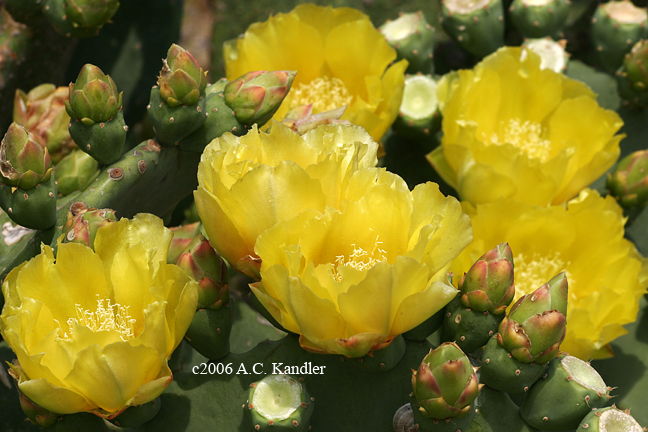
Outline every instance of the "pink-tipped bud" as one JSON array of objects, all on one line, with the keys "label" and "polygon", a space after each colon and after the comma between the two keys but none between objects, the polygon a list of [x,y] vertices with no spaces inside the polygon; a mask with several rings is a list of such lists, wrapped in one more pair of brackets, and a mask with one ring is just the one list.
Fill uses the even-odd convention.
[{"label": "pink-tipped bud", "polygon": [[16,186],[25,189],[31,189],[39,183],[44,182],[49,180],[51,176],[51,159],[48,150],[41,145],[35,137],[21,126],[12,122],[0,145],[0,180],[7,185]]},{"label": "pink-tipped bud", "polygon": [[204,92],[207,84],[206,73],[199,65],[196,59],[185,49],[173,43],[168,51],[167,57],[164,61],[164,65],[159,77],[158,82],[162,99],[171,107],[176,107],[182,105],[195,105]]},{"label": "pink-tipped bud", "polygon": [[110,223],[118,221],[112,209],[104,209],[88,208],[83,202],[74,202],[71,206],[68,212],[68,218],[62,230],[64,235],[63,242],[75,242],[83,244],[94,249],[94,242],[96,235],[98,229]]}]

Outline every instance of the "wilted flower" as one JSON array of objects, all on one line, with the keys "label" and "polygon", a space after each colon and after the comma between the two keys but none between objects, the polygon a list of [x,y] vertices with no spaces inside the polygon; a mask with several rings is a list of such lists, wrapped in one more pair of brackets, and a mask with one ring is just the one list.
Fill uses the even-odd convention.
[{"label": "wilted flower", "polygon": [[0,332],[19,360],[11,365],[11,373],[17,381],[20,391],[37,404],[54,413],[64,414],[88,411],[107,418],[114,417],[129,406],[143,404],[158,397],[170,383],[173,377],[166,361],[184,335],[194,315],[197,299],[197,283],[190,279],[178,266],[166,264],[166,253],[172,234],[164,228],[161,220],[151,215],[139,214],[132,221],[125,219],[107,225],[96,232],[95,251],[80,243],[59,243],[56,260],[50,247],[43,245],[41,254],[10,271],[2,287],[6,303],[0,317]]},{"label": "wilted flower", "polygon": [[308,209],[313,209],[323,212],[327,206],[339,207],[350,176],[357,169],[376,165],[377,144],[362,128],[351,125],[324,125],[301,136],[275,121],[269,133],[259,132],[255,126],[243,138],[227,133],[211,142],[204,151],[198,171],[199,186],[194,195],[198,211],[212,245],[231,265],[240,271],[254,277],[258,276],[260,262],[253,249],[258,235],[278,222],[291,218]]},{"label": "wilted flower", "polygon": [[472,70],[463,70],[450,74],[439,86],[440,104],[443,116],[443,134],[442,145],[428,155],[429,160],[445,181],[458,191],[462,199],[474,204],[494,201],[499,198],[512,198],[519,201],[537,205],[560,204],[574,197],[582,189],[601,176],[619,157],[619,142],[624,135],[615,135],[624,122],[615,112],[601,108],[596,101],[594,93],[584,84],[548,69],[540,70],[540,57],[528,50],[520,48],[503,48],[485,59]]},{"label": "wilted flower", "polygon": [[627,332],[622,325],[635,321],[638,311],[639,301],[648,285],[645,262],[632,243],[624,238],[624,219],[620,208],[612,197],[601,198],[596,192],[587,189],[565,206],[540,207],[508,200],[474,206],[467,204],[465,208],[472,221],[475,241],[453,262],[452,270],[456,274],[466,271],[481,252],[507,240],[514,254],[516,299],[537,289],[560,272],[565,271],[569,287],[566,336],[560,349],[582,359],[605,357],[610,355],[608,343]]},{"label": "wilted flower", "polygon": [[394,337],[416,327],[446,305],[458,293],[448,282],[447,272],[451,262],[471,240],[470,220],[462,211],[456,199],[443,196],[434,182],[420,185],[410,192],[405,182],[396,175],[377,168],[369,168],[356,172],[351,178],[346,195],[348,199],[337,209],[328,207],[323,214],[313,210],[307,211],[292,219],[280,222],[260,235],[255,250],[261,259],[261,282],[251,285],[253,292],[273,317],[287,330],[301,334],[300,343],[307,350],[324,353],[338,353],[351,357],[359,357],[389,344]]},{"label": "wilted flower", "polygon": [[291,109],[301,105],[313,104],[314,114],[348,105],[342,118],[365,128],[375,140],[380,140],[397,116],[402,96],[407,61],[402,61],[390,66],[397,56],[396,51],[388,45],[384,37],[372,24],[369,17],[354,9],[325,7],[304,4],[298,6],[289,13],[275,15],[265,22],[253,24],[236,43],[225,44],[225,58],[227,77],[232,80],[249,71],[268,70],[296,70],[297,74],[291,90],[283,104],[273,118],[280,120]]}]

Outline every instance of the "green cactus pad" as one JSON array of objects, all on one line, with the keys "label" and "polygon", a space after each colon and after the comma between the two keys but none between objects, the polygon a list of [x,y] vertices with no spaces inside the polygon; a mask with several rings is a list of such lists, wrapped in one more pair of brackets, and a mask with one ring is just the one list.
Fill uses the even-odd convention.
[{"label": "green cactus pad", "polygon": [[34,187],[28,190],[0,184],[0,206],[16,224],[28,228],[42,230],[47,229],[55,225],[57,218],[57,190],[54,176],[51,176],[49,180]]},{"label": "green cactus pad", "polygon": [[108,165],[117,161],[122,155],[127,133],[127,128],[124,121],[123,113],[120,109],[115,117],[108,121],[104,122],[97,122],[90,126],[85,125],[82,121],[74,119],[70,119],[70,125],[69,130],[72,138],[82,151],[86,152],[101,164]]},{"label": "green cactus pad", "polygon": [[447,0],[443,2],[442,13],[442,24],[447,33],[463,48],[470,53],[478,57],[485,57],[504,45],[504,17],[502,0],[477,0],[468,2],[459,0]]},{"label": "green cactus pad", "polygon": [[402,101],[399,114],[395,121],[393,126],[396,133],[408,138],[414,139],[429,138],[438,132],[441,126],[441,115],[438,108],[437,89],[437,84],[431,76],[427,75],[413,75],[406,77]]},{"label": "green cactus pad", "polygon": [[225,306],[216,310],[208,309],[201,309],[197,311],[185,335],[186,341],[201,354],[211,360],[219,359],[230,353],[230,343],[229,339],[232,326],[232,314],[230,304],[225,304]]},{"label": "green cactus pad", "polygon": [[645,432],[646,429],[641,426],[632,416],[628,411],[624,411],[612,406],[593,410],[583,418],[576,431],[586,430],[589,432]]},{"label": "green cactus pad", "polygon": [[61,196],[65,196],[77,191],[83,190],[99,173],[98,162],[88,154],[78,149],[63,158],[56,166],[54,173],[58,188],[58,192]]},{"label": "green cactus pad", "polygon": [[509,352],[497,343],[497,339],[493,337],[487,343],[482,354],[482,365],[480,369],[480,382],[481,382],[492,388],[509,393],[522,393],[528,390],[546,371],[547,365],[532,363],[523,363],[513,358]]},{"label": "green cactus pad", "polygon": [[434,46],[434,28],[429,25],[424,16],[422,11],[416,13],[404,14],[392,21],[388,21],[380,27],[380,31],[384,34],[387,41],[397,52],[397,60],[406,59],[409,64],[406,72],[411,74],[419,72],[426,74],[434,74],[434,68],[433,56]]},{"label": "green cactus pad", "polygon": [[457,297],[446,306],[443,321],[441,340],[443,342],[450,342],[454,341],[464,352],[469,353],[474,351],[486,345],[497,331],[498,327],[505,315],[497,315],[487,312],[479,312],[462,305],[459,297]]},{"label": "green cactus pad", "polygon": [[514,0],[509,9],[511,20],[522,35],[528,38],[540,38],[548,36],[557,38],[562,36],[562,30],[566,22],[569,10],[569,0]]},{"label": "green cactus pad", "polygon": [[188,106],[182,105],[175,107],[171,107],[162,100],[159,88],[156,86],[152,88],[150,96],[150,102],[147,108],[148,117],[154,128],[159,143],[165,146],[173,146],[178,145],[181,140],[191,134],[204,124],[207,118],[206,113],[206,98],[203,93],[196,105]]},{"label": "green cactus pad", "polygon": [[357,358],[345,358],[344,360],[345,364],[350,364],[353,366],[369,372],[383,372],[392,369],[402,358],[405,352],[406,346],[405,341],[402,335],[398,335],[387,347],[372,352],[372,354]]},{"label": "green cactus pad", "polygon": [[594,408],[600,408],[606,405],[610,398],[609,393],[610,389],[605,383],[596,370],[587,363],[577,358],[570,356],[560,356],[551,362],[545,375],[531,387],[521,407],[520,414],[525,421],[532,426],[549,432],[570,430],[577,428],[582,419]]},{"label": "green cactus pad", "polygon": [[630,51],[634,44],[646,36],[648,17],[645,9],[638,8],[629,0],[612,1],[599,5],[592,19],[591,36],[600,63],[607,72],[611,73],[617,70],[623,61],[624,55]]},{"label": "green cactus pad", "polygon": [[206,89],[206,118],[203,124],[191,134],[181,140],[178,145],[179,149],[184,150],[201,153],[209,142],[227,132],[230,132],[239,136],[245,134],[247,130],[236,118],[234,112],[224,101],[222,88],[219,89],[215,84]]},{"label": "green cactus pad", "polygon": [[247,410],[251,416],[255,431],[285,431],[304,432],[310,429],[309,423],[314,407],[314,398],[311,398],[302,379],[297,379],[289,375],[269,375],[261,380],[250,385],[247,403]]}]

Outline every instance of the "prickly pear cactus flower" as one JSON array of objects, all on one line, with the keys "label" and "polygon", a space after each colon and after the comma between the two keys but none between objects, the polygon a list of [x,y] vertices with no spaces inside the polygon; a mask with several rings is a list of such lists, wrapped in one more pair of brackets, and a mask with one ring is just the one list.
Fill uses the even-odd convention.
[{"label": "prickly pear cactus flower", "polygon": [[474,232],[474,242],[453,262],[452,271],[456,274],[466,271],[481,252],[507,240],[513,252],[515,267],[514,272],[516,293],[515,300],[536,290],[559,273],[565,271],[568,283],[567,324],[565,338],[559,349],[585,360],[612,356],[608,343],[627,332],[622,325],[635,321],[638,312],[639,300],[646,291],[648,284],[646,261],[637,251],[634,245],[624,238],[624,220],[621,209],[612,197],[601,198],[596,191],[586,189],[566,205],[543,207],[505,200],[475,206],[466,203],[463,208],[471,216]]},{"label": "prickly pear cactus flower", "polygon": [[260,261],[254,249],[258,235],[279,222],[291,218],[308,209],[323,212],[327,206],[338,208],[343,199],[350,175],[359,168],[375,166],[378,145],[362,128],[352,125],[324,125],[301,136],[280,123],[274,122],[269,133],[261,132],[255,126],[242,138],[228,133],[212,141],[203,152],[198,171],[199,186],[194,195],[198,211],[212,245],[233,267],[246,274],[258,278]]},{"label": "prickly pear cactus flower", "polygon": [[451,262],[472,239],[470,221],[455,198],[443,196],[434,182],[420,185],[410,192],[405,182],[398,176],[378,168],[368,168],[357,172],[351,177],[346,200],[339,210],[329,206],[324,213],[309,210],[292,219],[281,222],[260,235],[255,250],[262,261],[260,282],[250,285],[253,292],[274,318],[287,330],[300,334],[301,347],[313,352],[342,354],[351,357],[360,357],[388,345],[394,337],[416,327],[446,305],[458,292],[448,283],[447,272]]},{"label": "prickly pear cactus flower", "polygon": [[166,254],[172,234],[157,217],[141,213],[132,220],[122,219],[98,230],[95,242],[95,252],[87,246],[77,243],[59,243],[56,259],[50,246],[42,246],[42,253],[8,273],[2,287],[6,303],[0,316],[0,332],[17,357],[10,370],[22,393],[41,407],[58,414],[89,412],[111,419],[129,406],[146,403],[160,395],[173,379],[167,360],[184,335],[193,317],[197,301],[197,284],[177,266],[166,264]]},{"label": "prickly pear cactus flower", "polygon": [[428,159],[444,180],[458,191],[462,199],[473,204],[491,202],[499,198],[512,198],[519,201],[537,205],[562,204],[577,195],[579,191],[601,176],[619,157],[619,142],[624,135],[615,135],[624,123],[615,112],[601,108],[596,101],[594,93],[584,84],[548,69],[541,70],[539,56],[527,49],[510,47],[501,49],[486,58],[472,70],[461,70],[447,79],[440,96],[443,119],[443,144],[428,155]]},{"label": "prickly pear cactus flower", "polygon": [[297,74],[290,92],[274,118],[280,121],[289,110],[301,105],[313,104],[313,114],[348,106],[342,118],[365,128],[375,140],[380,140],[398,115],[404,84],[404,72],[407,67],[407,61],[401,61],[390,66],[397,56],[396,52],[386,41],[384,37],[373,25],[368,17],[359,11],[349,8],[322,7],[311,4],[301,4],[287,14],[280,13],[270,18],[265,22],[252,24],[237,42],[224,45],[224,54],[227,78],[232,80],[250,71],[267,70],[295,70]]}]

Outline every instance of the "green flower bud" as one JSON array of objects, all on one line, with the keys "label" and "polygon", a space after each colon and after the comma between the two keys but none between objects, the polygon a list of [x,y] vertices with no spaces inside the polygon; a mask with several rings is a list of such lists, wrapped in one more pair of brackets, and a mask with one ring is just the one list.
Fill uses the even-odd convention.
[{"label": "green flower bud", "polygon": [[200,222],[193,223],[181,226],[170,228],[174,236],[171,242],[167,256],[167,263],[172,264],[176,264],[180,256],[194,239],[197,236],[201,233],[202,225]]},{"label": "green flower bud", "polygon": [[111,120],[118,112],[122,106],[122,93],[118,93],[116,85],[110,76],[104,74],[99,67],[89,64],[85,64],[81,70],[75,83],[69,84],[69,101],[65,104],[67,112],[71,117],[80,121],[87,126],[91,126],[98,122],[105,122]]},{"label": "green flower bud", "polygon": [[269,375],[257,382],[250,385],[247,404],[248,411],[252,418],[252,422],[256,431],[274,431],[279,432],[283,431],[304,432],[309,430],[309,423],[314,407],[314,398],[310,397],[304,383],[289,375]]},{"label": "green flower bud", "polygon": [[57,182],[59,194],[63,196],[69,195],[73,192],[83,190],[89,183],[99,173],[98,162],[89,155],[79,149],[77,149],[61,160],[56,166],[54,173]]},{"label": "green flower bud", "polygon": [[250,126],[255,123],[262,125],[269,121],[281,104],[290,89],[296,73],[295,71],[256,71],[247,73],[227,84],[224,91],[225,103],[234,110],[237,120],[246,126]]},{"label": "green flower bud", "polygon": [[52,426],[58,422],[59,415],[49,411],[36,404],[28,398],[18,389],[20,405],[23,411],[27,415],[27,419],[33,424],[42,428],[47,428]]},{"label": "green flower bud", "polygon": [[464,306],[480,312],[488,312],[498,315],[503,314],[515,295],[513,255],[508,243],[502,243],[479,258],[459,283],[462,294],[461,301]]},{"label": "green flower bud", "polygon": [[158,79],[158,83],[162,99],[171,107],[176,107],[182,105],[195,105],[204,92],[207,83],[206,78],[206,74],[192,55],[180,46],[173,44],[169,49]]},{"label": "green flower bud", "polygon": [[112,222],[117,222],[118,220],[112,209],[105,209],[87,208],[86,204],[82,202],[74,202],[71,206],[68,212],[68,218],[63,228],[63,242],[75,242],[83,244],[93,249],[95,237],[98,229]]},{"label": "green flower bud", "polygon": [[47,147],[54,164],[72,151],[76,146],[69,133],[68,126],[70,118],[65,109],[65,102],[68,98],[69,91],[67,87],[57,87],[52,84],[42,84],[25,93],[21,90],[17,90],[14,99],[13,120],[35,136],[42,146]]},{"label": "green flower bud", "polygon": [[648,106],[648,40],[639,40],[625,56],[622,65],[616,72],[615,77],[617,81],[619,93],[625,104],[640,109]]},{"label": "green flower bud", "polygon": [[623,158],[617,165],[607,179],[607,186],[611,195],[615,197],[621,206],[628,209],[640,208],[648,204],[648,150],[642,150],[633,153]]},{"label": "green flower bud", "polygon": [[566,311],[568,288],[565,273],[563,272],[532,293],[520,298],[512,308],[509,314],[500,324],[497,339],[498,343],[509,351],[514,358],[521,362],[530,363],[545,363],[553,359],[558,353],[558,349],[566,334]]},{"label": "green flower bud", "polygon": [[119,0],[66,0],[65,5],[65,9],[68,19],[74,27],[80,27],[86,29],[92,29],[97,31],[107,22],[113,17],[120,5]]},{"label": "green flower bud", "polygon": [[42,182],[48,181],[51,175],[51,160],[47,148],[42,147],[36,138],[30,133],[25,130],[22,126],[12,122],[0,145],[0,178],[4,184],[19,187],[23,189],[30,189]]},{"label": "green flower bud", "polygon": [[471,405],[477,397],[482,386],[478,382],[475,371],[467,357],[455,343],[444,343],[437,348],[431,350],[423,360],[417,371],[413,371],[412,386],[418,405],[418,409],[423,416],[428,418],[443,419],[454,417],[462,417],[468,415],[471,409]]},{"label": "green flower bud", "polygon": [[177,264],[180,267],[195,280],[199,282],[199,295],[197,309],[201,309],[206,308],[216,310],[220,308],[229,300],[228,279],[228,271],[226,263],[202,235],[198,235],[189,245],[185,251],[179,258]]}]

